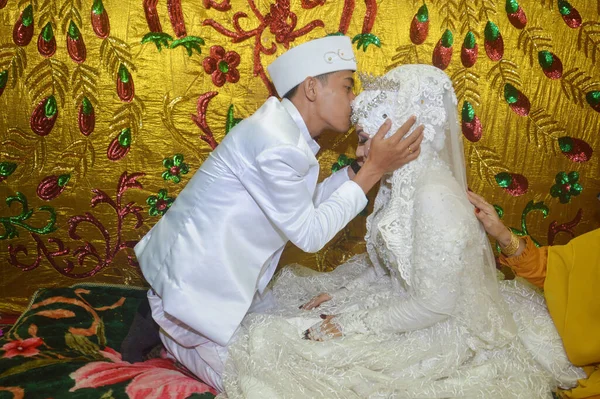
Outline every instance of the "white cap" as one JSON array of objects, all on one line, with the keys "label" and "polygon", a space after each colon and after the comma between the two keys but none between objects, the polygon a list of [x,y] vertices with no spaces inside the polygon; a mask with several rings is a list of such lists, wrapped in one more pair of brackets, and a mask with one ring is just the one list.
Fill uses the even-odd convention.
[{"label": "white cap", "polygon": [[312,77],[336,71],[349,70],[355,71],[357,69],[355,56],[350,38],[346,36],[329,36],[303,43],[287,51],[273,61],[267,68],[278,94],[281,98],[290,90],[302,82],[308,77]]}]

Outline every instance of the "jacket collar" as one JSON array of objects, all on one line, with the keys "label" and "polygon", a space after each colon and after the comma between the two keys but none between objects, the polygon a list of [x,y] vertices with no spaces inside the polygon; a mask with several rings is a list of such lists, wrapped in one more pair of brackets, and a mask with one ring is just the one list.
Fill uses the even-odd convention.
[{"label": "jacket collar", "polygon": [[311,137],[307,127],[301,115],[297,109],[291,101],[285,98],[281,102],[281,103],[297,125],[310,149],[313,153],[313,155],[316,155],[320,149],[320,147],[316,141]]}]

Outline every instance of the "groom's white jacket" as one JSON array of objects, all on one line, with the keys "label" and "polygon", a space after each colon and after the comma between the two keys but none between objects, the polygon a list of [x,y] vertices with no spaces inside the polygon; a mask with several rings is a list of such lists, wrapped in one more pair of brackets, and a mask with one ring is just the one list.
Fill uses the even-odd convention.
[{"label": "groom's white jacket", "polygon": [[257,291],[261,293],[272,277],[285,244],[289,240],[306,252],[317,252],[366,206],[367,200],[361,188],[348,178],[346,169],[339,170],[317,186],[319,166],[315,155],[319,148],[311,137],[297,109],[287,99],[280,102],[272,96],[251,116],[240,123],[224,138],[181,192],[169,210],[136,246],[135,251],[145,278],[162,301],[162,307],[171,322],[162,322],[161,327],[183,346],[192,347],[210,340],[225,347],[248,310]]}]

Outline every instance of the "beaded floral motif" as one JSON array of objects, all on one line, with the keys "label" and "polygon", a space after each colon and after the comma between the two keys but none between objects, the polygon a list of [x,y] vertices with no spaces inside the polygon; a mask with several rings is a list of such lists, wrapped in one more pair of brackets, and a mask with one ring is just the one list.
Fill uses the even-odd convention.
[{"label": "beaded floral motif", "polygon": [[167,169],[162,173],[162,178],[165,180],[169,180],[175,183],[179,183],[181,180],[181,175],[189,173],[189,167],[184,161],[184,156],[181,154],[177,154],[170,158],[165,158],[163,161],[163,167]]},{"label": "beaded floral motif", "polygon": [[168,196],[168,193],[166,189],[160,189],[156,195],[149,196],[146,201],[149,206],[149,214],[152,216],[164,215],[170,207],[174,201],[174,198]]},{"label": "beaded floral motif", "polygon": [[579,176],[578,172],[574,171],[567,174],[566,172],[559,172],[556,176],[555,180],[556,184],[552,186],[550,190],[550,194],[554,197],[559,198],[560,202],[564,204],[569,203],[572,196],[577,196],[582,192],[583,188],[579,182]]}]

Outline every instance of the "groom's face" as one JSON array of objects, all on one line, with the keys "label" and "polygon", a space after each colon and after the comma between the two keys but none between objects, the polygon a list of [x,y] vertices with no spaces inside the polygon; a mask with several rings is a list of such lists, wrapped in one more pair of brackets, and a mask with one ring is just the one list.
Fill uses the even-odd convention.
[{"label": "groom's face", "polygon": [[347,132],[351,125],[351,104],[355,97],[354,91],[354,85],[353,72],[348,70],[335,72],[328,75],[326,82],[318,82],[319,88],[317,98],[317,109],[320,115],[321,120],[325,123],[327,130],[332,130],[336,132]]}]

